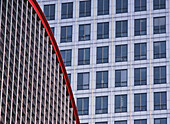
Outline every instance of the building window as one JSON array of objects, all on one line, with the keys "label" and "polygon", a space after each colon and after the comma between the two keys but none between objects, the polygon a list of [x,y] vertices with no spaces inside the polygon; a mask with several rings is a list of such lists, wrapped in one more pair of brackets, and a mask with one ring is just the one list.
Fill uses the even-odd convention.
[{"label": "building window", "polygon": [[164,41],[160,41],[162,42],[154,42],[154,59],[166,58],[166,42]]},{"label": "building window", "polygon": [[98,0],[98,15],[108,15],[109,13],[109,0]]},{"label": "building window", "polygon": [[154,67],[154,84],[165,84],[166,82],[166,66],[161,66],[157,67]]},{"label": "building window", "polygon": [[61,29],[61,43],[68,42],[72,42],[72,26],[62,26]]},{"label": "building window", "polygon": [[90,48],[80,48],[82,49],[78,49],[78,65],[89,65],[90,63]]},{"label": "building window", "polygon": [[135,31],[134,32],[135,36],[146,35],[147,33],[147,19],[145,18],[143,19],[135,19]]},{"label": "building window", "polygon": [[97,39],[108,39],[109,37],[109,23],[107,22],[103,22],[105,23],[98,23],[97,26]]},{"label": "building window", "polygon": [[147,58],[147,44],[145,43],[137,43],[136,45],[135,43],[134,50],[134,60],[146,60]]},{"label": "building window", "polygon": [[69,79],[71,85],[71,74],[66,74],[68,75],[68,79]]},{"label": "building window", "polygon": [[167,97],[166,92],[155,92],[154,95],[154,110],[166,110],[167,108]]},{"label": "building window", "polygon": [[135,112],[140,111],[147,111],[147,94],[145,93],[142,93],[138,94],[134,94],[134,110]]},{"label": "building window", "polygon": [[116,14],[123,13],[127,13],[128,11],[128,0],[116,0]]},{"label": "building window", "polygon": [[73,2],[69,2],[71,3],[62,3],[62,8],[61,19],[66,19],[73,18]]},{"label": "building window", "polygon": [[115,121],[115,124],[127,124],[127,121],[125,120],[121,121]]},{"label": "building window", "polygon": [[52,27],[51,28],[53,35],[54,35],[55,31],[54,33],[55,30],[54,29],[56,28]]},{"label": "building window", "polygon": [[80,1],[79,13],[79,17],[86,17],[91,16],[91,0],[86,0],[88,1]]},{"label": "building window", "polygon": [[166,7],[166,0],[153,0],[153,4],[154,8],[153,6],[154,10],[162,9],[165,9]]},{"label": "building window", "polygon": [[134,120],[134,124],[147,124],[147,120],[145,119],[137,119],[139,120]]},{"label": "building window", "polygon": [[116,95],[115,98],[115,113],[127,112],[127,95]]},{"label": "building window", "polygon": [[97,64],[106,63],[108,63],[109,52],[109,48],[106,46],[104,47],[97,47]]},{"label": "building window", "polygon": [[166,33],[166,17],[154,17],[154,34],[157,34]]},{"label": "building window", "polygon": [[99,71],[97,72],[96,73],[96,89],[103,88],[107,88],[108,86],[108,71]]},{"label": "building window", "polygon": [[127,49],[127,45],[116,45],[116,49],[115,53],[116,53],[115,57],[115,61],[118,62],[123,62],[127,61],[127,54],[128,50]]},{"label": "building window", "polygon": [[146,11],[147,7],[146,0],[135,0],[135,12],[142,11]]},{"label": "building window", "polygon": [[81,115],[88,115],[89,113],[89,98],[87,97],[85,98],[77,98],[77,104],[78,114]]},{"label": "building window", "polygon": [[128,35],[128,29],[127,31],[128,27],[128,21],[126,20],[122,21],[116,21],[116,38],[123,37],[127,37]]},{"label": "building window", "polygon": [[72,54],[72,50],[61,50],[61,54],[63,59],[63,61],[66,67],[67,66],[71,66]]},{"label": "building window", "polygon": [[52,5],[44,5],[44,13],[46,17],[46,18],[48,21],[51,20],[55,20],[55,4],[50,4]]},{"label": "building window", "polygon": [[98,114],[104,114],[108,113],[108,97],[106,96],[98,96],[100,97],[96,97],[96,109],[95,113]]},{"label": "building window", "polygon": [[91,26],[90,24],[86,24],[84,25],[79,25],[79,41],[83,41],[90,40]]},{"label": "building window", "polygon": [[86,73],[78,73],[78,78],[77,81],[78,79],[77,86],[77,90],[85,90],[89,89],[89,72],[84,72]]},{"label": "building window", "polygon": [[167,118],[157,118],[155,119],[154,120],[154,124],[167,124]]},{"label": "building window", "polygon": [[145,68],[135,68],[134,71],[134,85],[137,86],[142,85],[146,85],[147,83],[147,69]]},{"label": "building window", "polygon": [[94,124],[107,124],[107,122],[97,122]]},{"label": "building window", "polygon": [[115,87],[126,87],[127,85],[127,70],[125,69],[121,70],[116,70],[115,73]]}]

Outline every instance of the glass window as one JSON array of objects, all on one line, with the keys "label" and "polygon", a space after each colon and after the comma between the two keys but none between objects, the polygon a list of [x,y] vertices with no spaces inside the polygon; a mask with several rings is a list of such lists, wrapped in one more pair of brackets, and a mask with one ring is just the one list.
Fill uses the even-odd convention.
[{"label": "glass window", "polygon": [[89,98],[87,97],[85,98],[77,98],[77,106],[78,114],[81,115],[88,115],[89,113]]},{"label": "glass window", "polygon": [[107,122],[95,122],[95,124],[107,124]]},{"label": "glass window", "polygon": [[67,74],[69,79],[71,85],[71,74]]},{"label": "glass window", "polygon": [[69,2],[71,3],[62,3],[62,10],[61,15],[61,19],[66,19],[73,18],[73,2]]},{"label": "glass window", "polygon": [[54,33],[54,29],[56,28],[52,27],[51,28],[53,35],[54,35],[55,31]]},{"label": "glass window", "polygon": [[80,1],[79,13],[79,17],[86,17],[91,16],[91,0],[86,0],[88,1]]},{"label": "glass window", "polygon": [[147,94],[145,93],[142,93],[138,94],[134,94],[134,110],[135,112],[140,111],[147,111]]},{"label": "glass window", "polygon": [[126,112],[127,112],[127,95],[116,95],[115,98],[115,113]]},{"label": "glass window", "polygon": [[134,50],[134,60],[146,60],[147,58],[147,44],[145,43],[137,43],[136,45],[135,43]]},{"label": "glass window", "polygon": [[82,48],[78,49],[78,65],[89,65],[90,63],[90,48]]},{"label": "glass window", "polygon": [[62,26],[61,29],[61,37],[60,41],[61,43],[68,42],[72,42],[72,26]]},{"label": "glass window", "polygon": [[154,34],[157,34],[166,33],[166,17],[154,17]]},{"label": "glass window", "polygon": [[134,85],[137,86],[142,85],[146,85],[147,83],[147,68],[135,68],[134,71]]},{"label": "glass window", "polygon": [[167,97],[166,92],[155,92],[154,95],[154,110],[166,110],[167,108]]},{"label": "glass window", "polygon": [[127,61],[127,54],[128,50],[127,49],[127,45],[116,45],[116,47],[115,51],[116,49],[115,54],[116,54],[115,57],[116,57],[115,60],[117,62],[122,62]]},{"label": "glass window", "polygon": [[166,58],[166,41],[162,41],[160,42],[154,42],[154,59]]},{"label": "glass window", "polygon": [[165,84],[166,82],[166,66],[161,66],[157,67],[154,67],[154,84]]},{"label": "glass window", "polygon": [[154,124],[167,124],[167,118],[157,118],[155,119],[154,120]]},{"label": "glass window", "polygon": [[125,69],[121,70],[116,70],[115,73],[115,87],[126,87],[127,85],[127,70]]},{"label": "glass window", "polygon": [[135,28],[134,32],[135,36],[146,35],[147,33],[147,19],[145,18],[143,19],[135,19]]},{"label": "glass window", "polygon": [[84,25],[79,25],[79,41],[83,41],[90,40],[91,26],[90,24],[86,24]]},{"label": "glass window", "polygon": [[98,15],[108,15],[109,13],[109,0],[98,0]]},{"label": "glass window", "polygon": [[134,120],[134,124],[147,124],[147,120],[145,119],[137,119],[139,120]]},{"label": "glass window", "polygon": [[108,63],[109,51],[109,50],[108,46],[104,46],[106,47],[97,47],[97,61],[96,59],[97,63],[97,64],[106,63]]},{"label": "glass window", "polygon": [[116,21],[116,38],[123,37],[127,37],[128,35],[128,29],[127,31],[128,27],[128,21],[126,20],[122,21]]},{"label": "glass window", "polygon": [[51,20],[55,20],[55,4],[50,4],[52,5],[44,5],[44,13],[46,17],[46,18],[48,21]]},{"label": "glass window", "polygon": [[127,13],[128,11],[128,0],[116,0],[116,14],[121,13]]},{"label": "glass window", "polygon": [[103,22],[105,23],[98,23],[97,26],[97,39],[108,39],[109,37],[109,23],[107,22]]},{"label": "glass window", "polygon": [[162,9],[165,9],[166,7],[166,0],[153,0],[153,4],[154,8],[153,6],[154,10]]},{"label": "glass window", "polygon": [[108,71],[99,71],[97,72],[96,73],[96,89],[103,88],[107,88],[108,86]]},{"label": "glass window", "polygon": [[98,114],[103,114],[108,113],[108,97],[106,96],[98,96],[100,97],[96,97],[96,109],[95,113]]},{"label": "glass window", "polygon": [[61,54],[63,59],[63,61],[66,67],[67,66],[71,66],[72,54],[72,50],[61,50]]},{"label": "glass window", "polygon": [[115,124],[127,124],[127,121],[125,120],[121,121],[115,121]]},{"label": "glass window", "polygon": [[147,0],[135,0],[135,12],[142,11],[146,11],[147,7],[147,3],[146,5]]},{"label": "glass window", "polygon": [[89,80],[90,76],[89,78],[89,72],[84,72],[86,73],[78,73],[78,75],[77,79],[78,77],[77,81],[78,79],[77,86],[77,90],[85,90],[89,89]]}]

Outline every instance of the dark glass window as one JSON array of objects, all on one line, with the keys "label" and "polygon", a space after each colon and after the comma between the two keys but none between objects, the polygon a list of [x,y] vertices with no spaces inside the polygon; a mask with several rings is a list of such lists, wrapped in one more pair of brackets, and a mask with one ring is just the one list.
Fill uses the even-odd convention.
[{"label": "dark glass window", "polygon": [[87,97],[85,98],[77,98],[77,106],[78,114],[81,115],[88,115],[89,113],[89,98]]},{"label": "dark glass window", "polygon": [[108,71],[100,71],[96,72],[96,87],[97,89],[102,88],[107,88],[108,86]]},{"label": "dark glass window", "polygon": [[109,52],[109,48],[106,46],[104,47],[97,47],[97,61],[96,59],[97,63],[97,64],[104,63],[108,63]]},{"label": "dark glass window", "polygon": [[98,23],[97,26],[97,39],[108,39],[109,37],[109,23],[107,22],[103,22],[105,23]]},{"label": "dark glass window", "polygon": [[52,27],[51,28],[53,35],[55,33],[54,30],[56,28]]},{"label": "dark glass window", "polygon": [[55,20],[55,4],[50,4],[52,5],[44,5],[44,13],[48,21],[49,20]]},{"label": "dark glass window", "polygon": [[116,70],[115,73],[115,87],[126,87],[127,85],[127,70],[125,69],[121,70]]},{"label": "dark glass window", "polygon": [[66,19],[73,18],[73,2],[69,2],[71,3],[62,3],[62,8],[61,19]]},{"label": "dark glass window", "polygon": [[145,119],[137,119],[139,120],[134,120],[134,124],[147,124],[147,120]]},{"label": "dark glass window", "polygon": [[116,0],[116,14],[121,13],[127,13],[128,11],[128,0]]},{"label": "dark glass window", "polygon": [[135,43],[134,50],[134,60],[146,60],[147,58],[147,44],[145,43],[137,43],[136,45]]},{"label": "dark glass window", "polygon": [[127,31],[128,27],[128,21],[126,20],[122,21],[116,21],[116,38],[123,37],[127,37],[128,35],[128,29]]},{"label": "dark glass window", "polygon": [[154,59],[166,58],[166,41],[162,41],[160,42],[154,42]]},{"label": "dark glass window", "polygon": [[63,59],[63,61],[66,67],[67,66],[71,66],[72,54],[72,50],[61,50],[61,54]]},{"label": "dark glass window", "polygon": [[159,67],[154,67],[154,84],[165,84],[166,82],[166,66],[157,66]]},{"label": "dark glass window", "polygon": [[146,5],[147,0],[135,0],[135,12],[142,11],[146,11],[147,9],[147,3]]},{"label": "dark glass window", "polygon": [[109,0],[98,0],[98,15],[108,15],[109,13]]},{"label": "dark glass window", "polygon": [[71,85],[71,74],[67,74],[69,79]]},{"label": "dark glass window", "polygon": [[84,25],[79,25],[79,41],[83,41],[90,40],[91,26],[90,24],[86,24]]},{"label": "dark glass window", "polygon": [[78,65],[89,65],[90,63],[90,48],[82,48],[78,49]]},{"label": "dark glass window", "polygon": [[159,34],[166,33],[166,17],[154,17],[154,34]]},{"label": "dark glass window", "polygon": [[127,45],[116,45],[116,47],[115,51],[116,49],[115,54],[116,54],[115,57],[115,61],[118,62],[123,62],[127,61],[127,54],[128,56],[127,51],[128,53]]},{"label": "dark glass window", "polygon": [[154,8],[153,6],[154,10],[162,9],[165,9],[166,7],[166,0],[153,0],[153,4]]},{"label": "dark glass window", "polygon": [[116,95],[115,98],[115,113],[127,112],[127,95]]},{"label": "dark glass window", "polygon": [[142,93],[138,94],[134,94],[134,110],[135,112],[140,111],[147,111],[147,94],[145,93]]},{"label": "dark glass window", "polygon": [[98,96],[100,97],[96,97],[96,109],[95,113],[98,114],[104,114],[108,113],[108,97],[106,96]]},{"label": "dark glass window", "polygon": [[94,124],[107,124],[107,122],[97,122]]},{"label": "dark glass window", "polygon": [[147,69],[145,68],[135,68],[134,71],[134,85],[137,86],[142,85],[146,85],[147,83]]},{"label": "dark glass window", "polygon": [[154,124],[167,124],[167,118],[157,118],[155,119],[154,120]]},{"label": "dark glass window", "polygon": [[68,42],[72,42],[72,26],[62,26],[61,29],[61,42],[60,40],[61,43]]},{"label": "dark glass window", "polygon": [[86,0],[88,1],[80,1],[79,13],[79,17],[86,17],[91,16],[91,0]]},{"label": "dark glass window", "polygon": [[147,33],[147,19],[145,18],[143,19],[135,19],[135,28],[134,32],[135,36],[146,35]]},{"label": "dark glass window", "polygon": [[127,124],[127,121],[125,120],[121,121],[115,121],[115,124]]},{"label": "dark glass window", "polygon": [[167,97],[166,92],[155,92],[154,95],[154,110],[166,110],[167,108]]},{"label": "dark glass window", "polygon": [[78,76],[77,79],[78,77],[77,81],[78,79],[77,86],[77,90],[85,90],[89,89],[89,72],[84,72],[86,73],[78,73]]}]

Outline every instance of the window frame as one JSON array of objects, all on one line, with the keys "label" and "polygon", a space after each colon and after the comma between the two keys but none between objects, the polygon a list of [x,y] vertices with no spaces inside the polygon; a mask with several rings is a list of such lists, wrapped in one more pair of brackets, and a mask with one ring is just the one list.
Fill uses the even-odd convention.
[{"label": "window frame", "polygon": [[[120,70],[115,70],[115,87],[127,87],[128,85],[128,70],[126,69],[118,69]],[[123,75],[122,72],[125,71],[126,71],[126,81],[122,81],[122,75]],[[117,81],[117,78],[119,78],[118,72],[119,73],[121,74],[120,77],[120,82]]]},{"label": "window frame", "polygon": [[[109,5],[109,3],[110,5],[109,0],[107,0],[108,4],[108,6],[106,8],[105,6],[106,0],[98,0],[97,3],[98,3],[97,6],[98,6],[97,10],[97,14],[98,16],[103,15],[109,15]],[[100,6],[99,8],[99,4],[100,2],[98,1],[102,1],[102,6],[103,4],[102,8],[104,9],[100,10],[101,8]]]},{"label": "window frame", "polygon": [[[116,0],[116,14],[124,13],[128,13],[128,0]],[[121,5],[120,9],[118,6],[118,2],[120,2],[120,7]],[[124,9],[124,4],[126,4],[126,7]],[[123,5],[122,6],[122,4],[123,4]]]},{"label": "window frame", "polygon": [[[167,93],[166,91],[164,92],[154,92],[154,106],[154,110],[167,110]],[[164,94],[165,96],[165,100],[164,100],[166,103],[162,104],[162,100],[163,101],[161,96]],[[155,98],[159,98],[160,99],[158,104],[157,102],[156,104],[156,99]],[[159,96],[156,96],[157,93]],[[155,108],[158,107],[160,108]]]},{"label": "window frame", "polygon": [[[77,90],[89,90],[89,85],[90,77],[90,73],[88,72],[80,72],[82,73],[77,73]],[[88,82],[86,84],[84,79],[85,77],[84,78],[85,74],[88,74],[88,80],[87,78]],[[80,79],[79,79],[82,74],[82,80],[79,82]]]},{"label": "window frame", "polygon": [[[166,84],[167,80],[166,73],[167,75],[166,66],[155,66],[154,69],[154,84]],[[163,79],[162,77],[162,73],[161,74],[163,68],[165,71],[166,72],[162,72],[164,73],[165,73],[165,77]],[[160,70],[158,71],[160,72],[156,72],[156,69]],[[158,75],[155,73],[160,73]]]},{"label": "window frame", "polygon": [[[90,38],[91,34],[91,24],[80,24],[79,27],[79,41],[86,41],[92,39]],[[86,35],[85,31],[86,33],[86,26],[89,26],[89,35]],[[81,26],[83,30],[83,34],[82,32],[83,35],[81,37]],[[88,38],[87,39],[87,37],[88,37]]]},{"label": "window frame", "polygon": [[[116,29],[115,34],[116,38],[124,37],[128,37],[128,20],[123,20],[119,21],[116,21],[115,25],[116,24],[115,28],[116,26],[115,31]],[[120,30],[121,31],[118,30],[119,28]],[[127,26],[122,26],[125,25]],[[125,30],[127,31],[122,31]],[[120,25],[120,29],[119,27]],[[119,23],[120,23],[120,24],[119,25]],[[124,25],[124,23],[125,23],[125,24]]]},{"label": "window frame", "polygon": [[[60,43],[69,43],[69,42],[72,42],[72,25],[69,25],[69,26],[61,26],[61,35],[60,35]],[[71,36],[67,36],[67,33],[69,29],[68,28],[71,28]],[[62,34],[62,32],[65,32],[65,37],[63,37],[64,35]],[[65,30],[65,31],[62,31],[62,30]],[[62,36],[63,35],[63,36]],[[65,39],[65,40],[64,40]]]},{"label": "window frame", "polygon": [[[89,106],[89,97],[84,97],[82,98],[77,98],[77,109],[79,115],[89,115]],[[78,103],[79,100],[83,100],[81,105],[81,109],[78,107],[79,106]],[[83,104],[84,103],[84,104],[85,105],[88,106],[87,109],[88,107],[87,111],[83,105]],[[88,102],[87,101],[88,104],[87,105],[85,104],[84,101],[85,102],[86,99]],[[84,109],[85,109],[85,110],[84,111]],[[81,111],[81,114],[80,112]]]},{"label": "window frame", "polygon": [[[134,46],[134,59],[135,61],[142,60],[146,60],[147,58],[147,43],[135,43]],[[142,45],[145,45],[146,47],[146,49],[145,54],[142,54],[142,49],[143,51]],[[139,50],[135,48],[138,47],[139,47],[140,51],[140,52],[139,56],[137,53],[139,53],[135,50]],[[137,54],[137,55],[136,56],[136,54]]]},{"label": "window frame", "polygon": [[[62,3],[61,8],[61,19],[69,19],[73,18],[73,2],[68,2],[66,3]],[[66,10],[66,14],[63,14],[63,10]],[[72,11],[68,9],[70,8],[68,7],[71,7]],[[66,8],[64,8],[64,5],[66,5]]]},{"label": "window frame", "polygon": [[[134,86],[148,85],[147,84],[147,68],[145,67],[141,67],[143,68],[134,68]],[[142,70],[144,70],[144,68],[146,73],[145,74],[146,79],[144,80],[143,81],[141,76],[144,74],[142,74]],[[138,73],[135,71],[139,71],[139,75],[140,73],[139,78],[141,79],[137,80],[136,77]],[[140,84],[137,83],[138,81],[139,83]]]},{"label": "window frame", "polygon": [[[147,1],[148,0],[138,0],[133,1],[135,2],[134,7],[135,12],[146,11],[147,11],[147,3],[146,5]],[[141,5],[143,1],[145,1],[145,6],[143,6]],[[141,1],[138,3],[140,3],[138,7],[137,2],[137,1]]]},{"label": "window frame", "polygon": [[127,124],[127,120],[122,120],[118,121],[114,121],[116,122],[113,124]]},{"label": "window frame", "polygon": [[[78,63],[79,67],[81,65],[90,65],[90,48],[79,48],[78,51]],[[81,51],[83,54],[84,55],[80,55]],[[83,57],[83,60],[80,59],[80,57]],[[88,58],[86,61],[86,56],[88,56]],[[85,54],[89,52],[89,55]]]},{"label": "window frame", "polygon": [[[46,18],[48,21],[55,20],[55,8],[55,4],[46,4],[48,5],[44,5],[44,13],[46,17]],[[45,7],[48,7],[48,11],[49,11],[47,16],[45,10],[46,10]],[[51,15],[51,11],[53,12],[54,12],[54,15]],[[51,10],[52,8],[53,6],[54,8],[54,10],[53,11]]]},{"label": "window frame", "polygon": [[[141,18],[139,19],[135,19],[134,28],[135,26],[134,31],[134,35],[137,36],[147,35],[147,18]],[[145,22],[144,26],[145,26],[143,30],[143,27],[142,22]],[[137,25],[139,25],[139,28],[137,28]]]},{"label": "window frame", "polygon": [[154,124],[156,124],[155,120],[156,122],[156,120],[160,120],[160,123],[160,124],[164,124],[165,123],[161,123],[162,120],[165,120],[166,124],[167,124],[167,118],[154,118]]},{"label": "window frame", "polygon": [[[108,113],[108,96],[96,96],[96,100],[95,101],[96,101],[96,104],[95,104],[95,114],[107,114]],[[99,101],[98,100],[100,100],[101,102],[100,104],[102,105],[100,106],[99,110],[97,104],[99,104]],[[103,106],[103,103],[105,103],[106,102],[107,103],[107,107],[104,108]],[[105,100],[107,100],[105,101]],[[104,100],[105,99],[105,100]],[[107,102],[106,101],[107,101]]]},{"label": "window frame", "polygon": [[[147,111],[147,93],[137,93],[135,94],[134,95],[134,112]],[[137,102],[136,98],[139,97],[140,97],[139,100],[140,103],[139,104],[135,102]],[[146,102],[144,103],[146,104],[142,105],[142,102],[143,104],[142,99]]]},{"label": "window frame", "polygon": [[[101,47],[97,47],[97,53],[96,60],[96,64],[102,64],[110,62],[109,61],[109,46],[103,46]],[[102,55],[99,55],[99,53],[100,49],[102,52],[101,51]],[[105,51],[106,53],[106,51],[107,49],[107,56],[103,55],[106,54]],[[99,59],[98,55],[99,56],[101,57]]]},{"label": "window frame", "polygon": [[[153,43],[154,55],[153,55],[155,60],[156,59],[166,58],[166,41],[158,41]],[[155,48],[156,46],[154,45],[158,44],[159,46],[159,50],[158,48],[159,52],[160,53],[155,53],[157,49]],[[165,54],[164,51],[163,53],[161,48],[163,43],[164,44],[165,44],[164,48],[162,49],[165,50]]]},{"label": "window frame", "polygon": [[[153,18],[153,32],[154,34],[163,34],[163,33],[166,33],[166,16],[155,17]],[[160,19],[165,19],[165,25],[160,25],[161,23],[160,24],[161,20]],[[156,24],[156,19],[159,19],[158,21],[160,22],[158,24]],[[156,25],[156,26],[155,26]],[[158,26],[157,26],[158,25]]]},{"label": "window frame", "polygon": [[[123,45],[117,45],[115,46],[115,62],[127,62],[128,61],[128,45],[127,44],[123,44]],[[124,49],[123,48],[125,47],[126,48],[126,56],[121,55],[123,54]],[[118,56],[118,54],[119,52],[117,52],[118,51],[118,49],[122,49],[120,50],[120,54],[121,56]],[[120,47],[120,48],[117,47]],[[122,47],[124,47],[122,48]],[[119,59],[121,59],[119,60]]]},{"label": "window frame", "polygon": [[[100,22],[102,23],[97,23],[97,40],[104,39],[109,39],[109,22]],[[99,30],[100,32],[99,28],[103,29],[102,30],[102,34],[100,34]],[[104,30],[107,28],[107,31]],[[99,27],[100,26],[102,27]]]},{"label": "window frame", "polygon": [[[127,100],[128,98],[127,94],[124,94],[120,95],[115,95],[115,113],[120,113],[127,112]],[[126,101],[124,102],[126,102],[126,106],[124,107],[123,108],[121,104],[117,107],[116,104],[117,99],[116,101],[116,99],[117,97],[121,97],[119,99],[121,100],[122,97],[125,97]],[[119,111],[116,109],[121,109]],[[121,103],[123,102],[119,102]],[[124,110],[123,111],[123,109],[124,109]]]},{"label": "window frame", "polygon": [[[71,66],[72,64],[72,49],[68,49],[64,50],[61,50],[61,52],[60,50],[61,56],[63,51],[65,56],[64,59],[62,56],[63,59],[63,63],[64,61],[65,66]],[[68,56],[67,58],[67,52],[70,52],[71,55],[70,56],[71,59],[69,61],[67,60]],[[66,53],[65,54],[65,52],[66,52]]]},{"label": "window frame", "polygon": [[[153,10],[160,10],[160,9],[166,9],[166,0],[164,0],[165,3],[164,4],[160,4],[160,0],[158,0],[159,3],[157,4],[156,0],[153,0]],[[162,1],[162,0],[161,1]]]},{"label": "window frame", "polygon": [[[147,119],[136,119],[135,121],[134,119],[134,124],[147,124]],[[140,121],[142,121],[146,122],[144,123]],[[138,123],[138,121],[139,121],[139,122]]]},{"label": "window frame", "polygon": [[[96,89],[107,88],[108,88],[108,71],[96,71]],[[104,72],[107,76],[107,82],[106,83],[98,82],[97,81],[98,78],[97,78],[99,74],[99,78],[100,76],[102,81],[104,77],[103,78]],[[101,77],[100,75],[101,72]]]},{"label": "window frame", "polygon": [[[79,15],[80,19],[82,17],[90,17],[91,15],[91,0],[87,0],[85,1],[80,1],[79,4]],[[87,10],[87,7],[90,2],[90,6],[89,4],[90,8],[88,12]],[[82,12],[81,13],[82,6],[84,6],[84,11]],[[83,3],[84,5],[82,5]]]}]

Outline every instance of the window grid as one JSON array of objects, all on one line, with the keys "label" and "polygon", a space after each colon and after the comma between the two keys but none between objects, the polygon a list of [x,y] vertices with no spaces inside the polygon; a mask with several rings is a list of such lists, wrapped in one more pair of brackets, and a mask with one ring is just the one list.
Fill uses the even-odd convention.
[{"label": "window grid", "polygon": [[135,61],[140,60],[146,60],[147,58],[147,44],[145,43],[138,43],[134,45],[134,59]]},{"label": "window grid", "polygon": [[154,110],[166,110],[167,108],[167,97],[166,92],[155,92],[154,95]]},{"label": "window grid", "polygon": [[84,72],[86,73],[78,73],[78,76],[77,79],[78,77],[77,81],[78,79],[77,86],[77,90],[88,90],[89,88],[89,72]]},{"label": "window grid", "polygon": [[83,98],[77,98],[77,104],[78,114],[81,115],[88,115],[89,113],[89,98],[87,97]]},{"label": "window grid", "polygon": [[97,97],[96,98],[96,109],[95,113],[98,114],[104,114],[108,113],[108,97],[106,96],[99,96]]},{"label": "window grid", "polygon": [[123,62],[127,61],[127,54],[128,50],[127,45],[116,45],[116,49],[115,54],[116,52],[115,58],[116,56],[115,61],[116,62]]},{"label": "window grid", "polygon": [[134,85],[137,86],[142,85],[146,85],[147,83],[147,68],[135,68],[134,71]]},{"label": "window grid", "polygon": [[145,18],[141,19],[135,19],[135,34],[134,32],[135,36],[146,35],[147,33],[147,19]]},{"label": "window grid", "polygon": [[161,66],[157,67],[154,67],[154,84],[165,84],[166,82],[166,66]]},{"label": "window grid", "polygon": [[128,0],[116,0],[116,14],[123,13],[127,13],[128,11]]},{"label": "window grid", "polygon": [[109,50],[108,46],[103,46],[105,47],[97,47],[97,64],[106,63],[108,63],[109,51]]},{"label": "window grid", "polygon": [[126,20],[122,20],[124,21],[116,21],[116,38],[123,37],[127,37],[128,35],[128,29],[127,31],[128,27],[128,21]]},{"label": "window grid", "polygon": [[160,42],[154,42],[154,59],[166,58],[166,41],[162,41]]},{"label": "window grid", "polygon": [[154,34],[159,34],[166,33],[166,17],[154,17]]},{"label": "window grid", "polygon": [[166,7],[166,0],[153,0],[153,4],[154,8],[153,6],[154,10],[165,9]]},{"label": "window grid", "polygon": [[90,63],[90,48],[80,48],[78,51],[78,65],[89,65]]},{"label": "window grid", "polygon": [[98,23],[97,26],[97,39],[108,39],[109,37],[109,22],[105,22],[103,23]]},{"label": "window grid", "polygon": [[103,88],[107,88],[108,86],[108,71],[99,71],[97,72],[96,73],[96,89]]},{"label": "window grid", "polygon": [[61,19],[66,19],[73,18],[73,2],[69,2],[71,3],[62,3],[62,8]]},{"label": "window grid", "polygon": [[138,94],[134,94],[134,104],[135,102],[134,106],[134,110],[135,112],[142,111],[147,111],[147,94],[145,93],[140,93]]},{"label": "window grid", "polygon": [[79,17],[86,17],[91,16],[91,0],[86,0],[88,1],[80,1],[79,15]]},{"label": "window grid", "polygon": [[109,0],[98,0],[98,15],[108,15],[109,13]]},{"label": "window grid", "polygon": [[135,0],[135,12],[144,11],[148,10],[147,9],[147,7],[146,0]]},{"label": "window grid", "polygon": [[126,87],[127,85],[127,70],[125,69],[121,69],[123,70],[116,70],[115,73],[115,87]]}]

